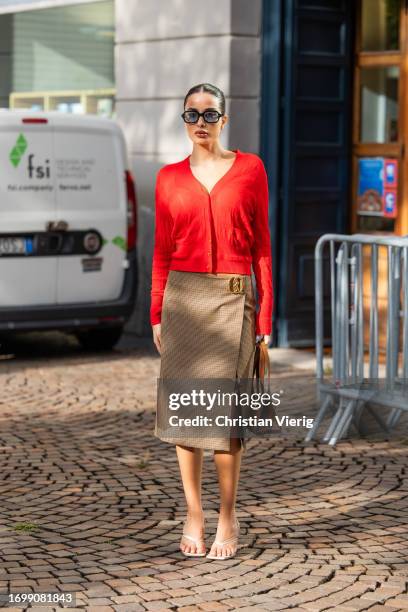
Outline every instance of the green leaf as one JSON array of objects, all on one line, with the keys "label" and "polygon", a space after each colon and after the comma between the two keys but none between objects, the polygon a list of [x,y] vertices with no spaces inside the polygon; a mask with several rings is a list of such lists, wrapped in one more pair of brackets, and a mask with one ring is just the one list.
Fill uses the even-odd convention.
[{"label": "green leaf", "polygon": [[112,239],[112,243],[119,247],[120,248],[126,251],[127,245],[126,240],[121,236],[117,236]]},{"label": "green leaf", "polygon": [[19,150],[18,151],[17,147],[13,147],[13,149],[11,150],[9,158],[11,162],[14,167],[17,167],[21,159],[21,156]]},{"label": "green leaf", "polygon": [[21,154],[22,155],[23,155],[27,147],[27,141],[23,134],[21,132],[17,140],[16,145],[17,148]]}]

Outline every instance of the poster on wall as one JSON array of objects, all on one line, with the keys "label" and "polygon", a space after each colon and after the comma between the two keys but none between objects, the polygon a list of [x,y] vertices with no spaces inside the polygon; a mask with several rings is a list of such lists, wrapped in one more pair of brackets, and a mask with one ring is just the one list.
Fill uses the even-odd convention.
[{"label": "poster on wall", "polygon": [[387,217],[395,218],[397,214],[398,169],[398,162],[396,159],[380,157],[372,157],[370,158],[360,158],[358,172],[358,199],[357,214],[361,215]]}]

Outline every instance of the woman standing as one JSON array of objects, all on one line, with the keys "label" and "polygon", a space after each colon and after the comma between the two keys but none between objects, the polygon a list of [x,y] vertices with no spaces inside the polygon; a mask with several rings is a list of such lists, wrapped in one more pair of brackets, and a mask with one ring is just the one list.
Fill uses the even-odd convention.
[{"label": "woman standing", "polygon": [[[185,97],[183,117],[188,136],[193,143],[192,154],[181,161],[163,166],[157,175],[156,194],[155,242],[153,255],[150,316],[154,342],[161,356],[160,379],[224,378],[222,379],[251,378],[256,343],[263,338],[268,345],[270,339],[273,301],[271,247],[268,220],[268,186],[266,173],[262,160],[255,154],[225,149],[220,142],[220,135],[228,120],[223,92],[211,84],[205,83],[191,88]],[[235,507],[242,451],[246,442],[239,438],[202,435],[198,432],[166,435],[166,425],[163,421],[168,407],[158,392],[155,434],[162,440],[175,444],[188,511],[180,546],[181,551],[188,556],[204,556],[206,552],[204,537],[204,518],[201,500],[201,475],[204,449],[213,449],[220,490],[220,507],[217,531],[208,558],[225,559],[234,556],[238,547],[239,524],[235,514]],[[251,263],[254,271],[260,307],[257,313],[251,274]]]}]

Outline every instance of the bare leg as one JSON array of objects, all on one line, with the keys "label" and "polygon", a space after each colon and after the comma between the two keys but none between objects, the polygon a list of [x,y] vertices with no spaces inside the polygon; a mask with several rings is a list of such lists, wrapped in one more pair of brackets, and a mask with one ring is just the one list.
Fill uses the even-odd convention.
[{"label": "bare leg", "polygon": [[[202,539],[204,535],[204,518],[201,501],[201,478],[203,458],[203,449],[187,447],[176,445],[177,453],[187,507],[187,517],[185,525],[185,532],[195,538]],[[198,553],[205,552],[205,545],[204,540],[197,546],[188,539],[182,538],[180,545],[181,550],[188,553]]]},{"label": "bare leg", "polygon": [[[230,538],[236,534],[236,525],[235,506],[239,479],[242,451],[241,444],[239,439],[233,438],[231,441],[230,451],[214,451],[214,459],[218,475],[220,494],[220,509],[219,518],[216,536],[216,540],[221,541]],[[234,553],[236,548],[236,544],[227,544],[223,546],[212,545],[211,555],[226,556]]]}]

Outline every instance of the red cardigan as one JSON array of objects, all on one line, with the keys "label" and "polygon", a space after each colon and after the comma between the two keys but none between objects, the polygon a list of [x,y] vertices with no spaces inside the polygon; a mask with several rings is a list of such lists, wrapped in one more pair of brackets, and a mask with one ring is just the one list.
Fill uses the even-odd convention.
[{"label": "red cardigan", "polygon": [[160,322],[163,297],[169,269],[198,272],[251,274],[251,263],[254,271],[259,302],[259,310],[256,314],[256,334],[270,334],[272,325],[273,293],[271,245],[268,217],[268,182],[264,164],[258,155],[237,149],[234,163],[209,192],[193,174],[190,167],[190,156],[178,162],[168,164],[160,169],[157,176],[155,195],[155,237],[152,266],[150,322],[154,325]]}]

